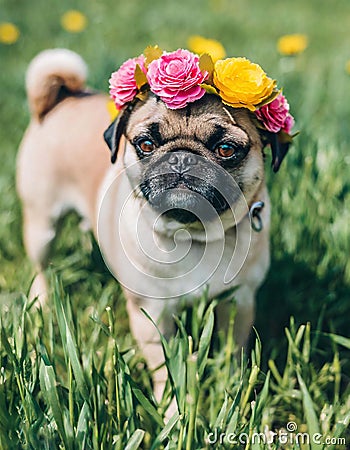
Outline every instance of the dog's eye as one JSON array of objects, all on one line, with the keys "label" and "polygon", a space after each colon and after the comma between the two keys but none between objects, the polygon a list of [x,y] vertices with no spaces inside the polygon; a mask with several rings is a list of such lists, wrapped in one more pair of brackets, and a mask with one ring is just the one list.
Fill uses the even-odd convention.
[{"label": "dog's eye", "polygon": [[137,142],[136,145],[142,153],[147,154],[148,154],[152,153],[155,149],[155,145],[150,139],[146,138],[147,139],[142,139]]},{"label": "dog's eye", "polygon": [[221,144],[216,147],[216,151],[218,155],[222,158],[229,158],[233,156],[235,152],[235,147],[231,144],[227,143],[225,144]]}]

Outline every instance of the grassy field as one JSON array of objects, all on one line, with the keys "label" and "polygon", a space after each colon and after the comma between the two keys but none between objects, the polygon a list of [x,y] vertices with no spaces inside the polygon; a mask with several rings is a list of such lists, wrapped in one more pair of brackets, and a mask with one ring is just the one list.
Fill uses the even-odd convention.
[{"label": "grassy field", "polygon": [[[89,1],[0,0],[0,22],[13,22],[22,33],[14,45],[0,45],[1,70],[0,79],[0,191],[0,326],[0,449],[143,449],[278,448],[350,448],[350,257],[350,126],[350,75],[345,68],[350,56],[350,4],[348,0],[269,0],[216,0],[173,2],[161,0]],[[192,312],[184,312],[178,320],[178,334],[172,342],[164,343],[170,377],[163,402],[158,406],[152,397],[150,375],[130,336],[121,290],[105,268],[98,250],[90,234],[78,231],[78,218],[71,214],[63,224],[52,255],[50,312],[42,312],[25,300],[33,275],[21,241],[21,212],[15,189],[15,163],[17,148],[29,119],[24,87],[24,76],[27,64],[40,50],[51,47],[67,47],[80,53],[90,66],[89,85],[107,92],[109,74],[126,59],[139,54],[148,44],[157,44],[168,50],[186,46],[188,37],[197,34],[221,40],[229,56],[245,56],[260,64],[272,78],[276,78],[290,102],[299,135],[277,175],[271,173],[268,155],[266,171],[272,200],[272,267],[257,300],[256,334],[251,338],[251,348],[239,364],[233,357],[234,343],[219,335],[209,350],[213,326],[213,304],[208,306],[203,298]],[[310,43],[304,52],[292,58],[281,57],[276,50],[277,38],[286,33],[305,33]],[[60,16],[72,7],[84,13],[88,20],[86,30],[75,34],[66,32],[60,25]],[[164,413],[172,392],[176,392],[180,412],[165,425]],[[278,432],[269,447],[253,438],[255,433]],[[311,443],[300,445],[296,442],[297,432],[309,434]],[[232,443],[233,432],[240,437],[236,445]]]}]

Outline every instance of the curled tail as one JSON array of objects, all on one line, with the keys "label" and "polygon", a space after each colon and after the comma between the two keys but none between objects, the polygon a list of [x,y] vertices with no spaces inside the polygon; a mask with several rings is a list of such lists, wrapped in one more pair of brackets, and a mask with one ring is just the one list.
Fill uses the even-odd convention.
[{"label": "curled tail", "polygon": [[87,67],[83,59],[76,53],[67,49],[50,49],[39,53],[31,62],[27,70],[26,77],[26,87],[29,106],[33,117],[40,120],[58,103],[66,97],[84,92],[87,73]]}]

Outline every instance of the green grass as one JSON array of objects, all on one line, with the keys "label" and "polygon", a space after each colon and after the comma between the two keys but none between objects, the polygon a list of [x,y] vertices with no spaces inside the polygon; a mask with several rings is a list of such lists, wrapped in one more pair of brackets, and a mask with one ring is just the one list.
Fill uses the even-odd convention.
[{"label": "green grass", "polygon": [[[108,449],[165,448],[170,449],[233,448],[229,442],[210,444],[210,433],[216,430],[248,436],[267,430],[283,432],[288,422],[296,422],[299,431],[346,439],[347,444],[330,444],[324,448],[346,448],[350,446],[349,329],[350,305],[350,157],[348,147],[350,140],[350,77],[344,69],[349,58],[350,3],[346,0],[287,0],[216,0],[176,2],[156,0],[49,2],[38,0],[32,2],[0,0],[0,21],[13,21],[21,30],[21,39],[12,46],[0,45],[0,143],[0,267],[1,336],[0,343],[0,447],[4,449],[90,449]],[[79,232],[77,217],[71,214],[63,224],[52,255],[52,293],[48,311],[39,311],[25,299],[33,274],[22,245],[20,207],[15,191],[15,161],[17,148],[29,119],[24,89],[24,73],[31,58],[42,49],[50,47],[67,47],[82,54],[90,67],[89,84],[106,92],[110,73],[127,58],[139,54],[147,45],[156,43],[169,50],[184,46],[192,33],[220,39],[230,56],[246,56],[261,64],[271,77],[276,78],[290,102],[300,132],[277,176],[271,173],[267,156],[266,171],[272,200],[271,269],[257,300],[256,336],[252,337],[250,349],[242,358],[233,358],[233,343],[216,333],[209,351],[209,340],[212,330],[212,306],[205,306],[204,298],[192,312],[184,311],[178,322],[178,335],[166,347],[169,374],[168,389],[161,404],[157,405],[152,396],[151,377],[128,332],[128,324],[121,290],[106,269],[91,235]],[[295,32],[308,34],[309,45],[305,52],[294,59],[281,58],[275,50],[278,36]],[[60,27],[59,16],[72,6],[83,11],[89,19],[88,29],[79,34],[69,34]],[[172,392],[176,392],[180,413],[164,425],[164,412]],[[234,448],[265,448],[241,443]],[[294,443],[287,443],[286,449],[300,448]],[[323,448],[314,444],[303,448]]]},{"label": "green grass", "polygon": [[[250,437],[254,448],[263,448],[268,431],[278,430],[278,436],[269,447],[277,450],[285,438],[289,444],[286,448],[297,449],[297,433],[309,433],[312,446],[303,448],[324,448],[314,444],[312,438],[319,435],[323,442],[330,437],[342,445],[329,445],[325,448],[345,448],[343,440],[349,439],[350,407],[350,388],[342,386],[342,369],[336,344],[350,348],[350,340],[336,335],[322,336],[324,342],[333,347],[333,359],[316,368],[311,359],[313,354],[322,348],[319,334],[312,335],[310,324],[297,327],[292,319],[285,332],[288,345],[286,359],[279,369],[271,358],[268,371],[263,370],[261,343],[257,338],[248,359],[233,358],[234,344],[219,333],[215,345],[211,347],[215,302],[207,305],[206,298],[201,299],[191,312],[185,310],[176,320],[178,329],[176,336],[168,342],[162,339],[169,377],[163,400],[158,405],[154,400],[151,388],[150,373],[144,370],[144,362],[131,343],[123,342],[118,336],[118,322],[111,306],[113,295],[112,285],[105,289],[95,306],[87,314],[79,311],[76,315],[57,278],[51,277],[54,288],[49,311],[33,310],[23,296],[6,306],[6,313],[1,324],[2,370],[0,376],[0,444],[7,449],[27,448],[32,449],[137,449],[142,440],[142,448],[191,449],[212,448],[229,448],[235,435],[239,448],[246,448]],[[164,415],[173,393],[179,410],[165,423]],[[289,432],[290,423],[298,427],[294,434]],[[230,324],[234,327],[234,313]],[[219,440],[224,434],[227,440]]]}]

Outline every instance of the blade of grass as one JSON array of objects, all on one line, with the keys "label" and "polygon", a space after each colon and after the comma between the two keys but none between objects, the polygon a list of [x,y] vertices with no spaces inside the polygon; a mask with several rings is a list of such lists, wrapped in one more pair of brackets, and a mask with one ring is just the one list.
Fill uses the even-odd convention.
[{"label": "blade of grass", "polygon": [[140,429],[137,429],[132,435],[127,444],[125,447],[125,450],[137,450],[139,447],[142,441],[145,434],[145,431]]},{"label": "blade of grass", "polygon": [[42,359],[40,366],[40,381],[41,389],[44,394],[48,404],[50,406],[54,419],[56,423],[58,432],[61,437],[66,449],[68,450],[73,448],[68,440],[65,429],[64,422],[62,414],[62,407],[59,398],[57,390],[57,382],[53,367],[45,364]]},{"label": "blade of grass", "polygon": [[76,429],[76,440],[79,445],[79,448],[83,448],[82,449],[86,447],[86,442],[88,434],[88,426],[90,414],[89,412],[89,408],[86,402],[84,402],[83,406],[80,412]]},{"label": "blade of grass", "polygon": [[187,365],[187,383],[188,389],[187,400],[189,420],[186,439],[186,450],[194,449],[195,437],[195,425],[197,413],[198,397],[198,380],[197,365],[198,363],[197,358],[197,354],[193,354],[188,356]]},{"label": "blade of grass", "polygon": [[211,304],[208,309],[204,317],[204,326],[199,340],[198,351],[198,375],[201,380],[201,378],[205,369],[209,352],[210,346],[214,325],[214,314],[213,310],[214,308],[214,304]]},{"label": "blade of grass", "polygon": [[331,340],[337,344],[342,346],[350,350],[350,339],[343,336],[338,335],[331,333],[323,333],[324,335],[329,336]]},{"label": "blade of grass", "polygon": [[68,323],[65,308],[59,294],[58,282],[56,278],[56,284],[54,296],[54,303],[61,337],[64,350],[67,358],[70,362],[77,385],[77,387],[83,399],[89,406],[91,408],[89,389],[85,377],[84,372],[79,359],[79,353],[78,348],[74,339],[73,334]]},{"label": "blade of grass", "polygon": [[269,392],[270,376],[270,372],[268,372],[266,376],[263,388],[260,393],[257,401],[256,412],[256,416],[260,419],[262,415],[268,399]]},{"label": "blade of grass", "polygon": [[146,397],[138,386],[134,383],[130,377],[128,377],[128,380],[131,386],[133,394],[134,394],[140,404],[155,422],[159,424],[162,427],[164,427],[164,423],[162,418],[156,409]]},{"label": "blade of grass", "polygon": [[171,432],[174,428],[178,421],[182,419],[182,417],[179,413],[175,413],[159,434],[157,436],[154,441],[150,450],[154,450],[158,449],[160,444],[168,438]]},{"label": "blade of grass", "polygon": [[[308,428],[308,432],[310,436],[315,436],[316,434],[320,434],[320,429],[319,424],[312,400],[305,383],[301,376],[299,372],[297,374],[298,382],[302,392],[302,395],[304,411]],[[311,439],[311,449],[314,450],[320,449],[322,447]]]}]

